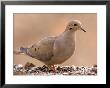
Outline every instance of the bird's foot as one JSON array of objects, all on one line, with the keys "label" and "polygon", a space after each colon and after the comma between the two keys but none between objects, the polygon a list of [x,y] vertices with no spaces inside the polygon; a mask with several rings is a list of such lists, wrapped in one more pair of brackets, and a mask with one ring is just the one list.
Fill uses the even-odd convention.
[{"label": "bird's foot", "polygon": [[56,72],[56,70],[54,65],[50,65],[52,66],[48,66],[50,70],[52,70],[55,74]]}]

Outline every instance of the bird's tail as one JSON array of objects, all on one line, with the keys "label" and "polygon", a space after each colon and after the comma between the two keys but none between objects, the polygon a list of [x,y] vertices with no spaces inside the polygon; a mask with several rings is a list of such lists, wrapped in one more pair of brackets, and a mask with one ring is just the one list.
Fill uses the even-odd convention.
[{"label": "bird's tail", "polygon": [[28,48],[20,47],[20,50],[18,51],[14,51],[14,54],[27,54]]},{"label": "bird's tail", "polygon": [[20,47],[21,54],[22,53],[27,54],[28,48]]}]

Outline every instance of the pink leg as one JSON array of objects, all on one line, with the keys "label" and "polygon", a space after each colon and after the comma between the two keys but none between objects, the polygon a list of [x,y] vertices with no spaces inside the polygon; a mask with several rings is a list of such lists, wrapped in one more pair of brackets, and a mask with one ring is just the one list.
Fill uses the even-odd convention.
[{"label": "pink leg", "polygon": [[49,66],[49,68],[55,72],[55,67],[56,66],[53,65]]}]

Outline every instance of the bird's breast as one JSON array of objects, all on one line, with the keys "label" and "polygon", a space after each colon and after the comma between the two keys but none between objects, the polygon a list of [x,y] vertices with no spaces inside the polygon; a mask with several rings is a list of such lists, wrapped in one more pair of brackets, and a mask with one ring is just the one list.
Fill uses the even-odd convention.
[{"label": "bird's breast", "polygon": [[71,56],[73,53],[75,49],[75,42],[71,42],[65,41],[61,43],[56,43],[58,44],[54,46],[55,51],[54,49],[56,55],[59,56],[66,57],[64,58]]},{"label": "bird's breast", "polygon": [[53,51],[54,55],[53,60],[55,61],[52,61],[56,63],[54,64],[59,64],[70,58],[74,52],[75,48],[75,42],[73,38],[71,36],[70,38],[68,37],[65,38],[61,37],[62,38],[57,38],[59,39],[55,41],[54,46],[54,53]]}]

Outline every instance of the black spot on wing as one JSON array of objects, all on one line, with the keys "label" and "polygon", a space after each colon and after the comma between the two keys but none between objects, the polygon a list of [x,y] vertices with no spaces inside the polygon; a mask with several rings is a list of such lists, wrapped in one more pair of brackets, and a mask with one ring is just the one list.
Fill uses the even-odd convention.
[{"label": "black spot on wing", "polygon": [[35,47],[35,51],[36,53],[36,49]]}]

